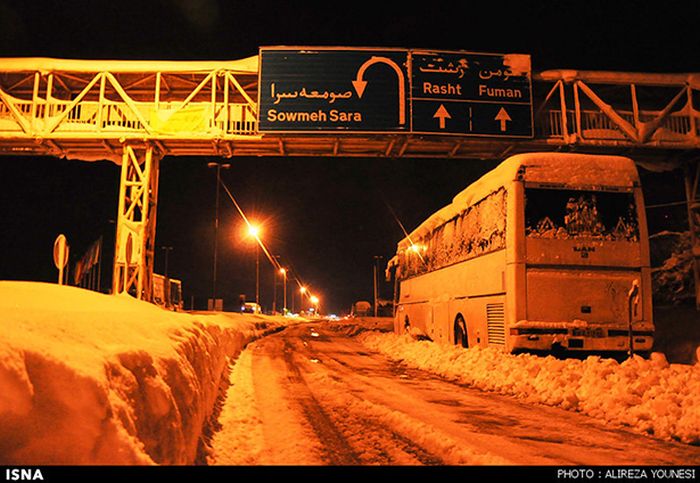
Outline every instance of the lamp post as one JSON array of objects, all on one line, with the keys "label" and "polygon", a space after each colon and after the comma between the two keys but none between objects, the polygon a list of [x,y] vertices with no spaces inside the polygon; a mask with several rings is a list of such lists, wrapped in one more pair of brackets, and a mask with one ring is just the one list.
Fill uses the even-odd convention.
[{"label": "lamp post", "polygon": [[[272,312],[274,315],[277,311],[277,278],[278,270],[275,269],[275,264],[273,264],[273,299]],[[279,262],[280,256],[278,255],[272,255],[272,257],[275,261],[277,266],[279,266]]]},{"label": "lamp post", "polygon": [[316,316],[318,315],[319,299],[317,296],[313,295],[311,295],[310,298],[311,303],[314,305],[314,313]]},{"label": "lamp post", "polygon": [[300,296],[300,312],[304,310],[304,302],[303,304],[304,295],[305,295],[307,291],[306,287],[302,286],[301,286],[299,290]]},{"label": "lamp post", "polygon": [[286,314],[287,310],[287,295],[286,288],[287,272],[285,268],[280,268],[279,271],[283,278],[283,314]]},{"label": "lamp post", "polygon": [[255,225],[248,225],[248,234],[253,237],[256,243],[256,291],[255,300],[256,304],[259,304],[259,289],[260,285],[259,272],[259,257],[260,239],[259,241],[260,228]]},{"label": "lamp post", "polygon": [[216,309],[217,275],[218,240],[219,220],[220,180],[221,178],[220,173],[222,169],[229,169],[231,165],[228,163],[208,162],[207,167],[216,169],[216,190],[215,213],[215,228],[214,245],[212,286],[213,284],[212,293],[212,307]]},{"label": "lamp post", "polygon": [[256,304],[260,305],[260,275],[259,264],[260,266],[259,259],[259,250],[260,252],[259,244],[256,243],[256,297],[255,295]]},{"label": "lamp post", "polygon": [[374,256],[373,272],[374,292],[374,316],[377,317],[378,315],[378,298],[377,277],[377,264],[379,260],[384,258],[381,256]]},{"label": "lamp post", "polygon": [[161,249],[164,250],[165,254],[164,276],[167,280],[168,276],[168,264],[169,252],[173,250],[173,246],[161,246]]}]

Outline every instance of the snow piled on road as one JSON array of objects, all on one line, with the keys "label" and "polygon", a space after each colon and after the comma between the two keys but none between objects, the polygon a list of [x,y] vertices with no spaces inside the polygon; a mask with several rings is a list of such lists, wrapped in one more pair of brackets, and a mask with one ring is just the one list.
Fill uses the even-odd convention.
[{"label": "snow piled on road", "polygon": [[249,341],[282,324],[284,319],[251,315],[174,313],[127,296],[109,296],[71,287],[29,282],[0,282],[0,447],[0,461],[4,464],[190,464],[202,457],[203,431],[214,412],[222,378],[226,378],[230,359],[238,354]]},{"label": "snow piled on road", "polygon": [[425,341],[416,341],[407,335],[383,334],[366,332],[357,336],[365,345],[409,366],[431,372],[472,387],[514,396],[528,402],[554,406],[583,413],[608,423],[627,426],[639,432],[663,439],[693,444],[700,444],[700,364],[691,365],[669,364],[662,354],[654,353],[648,361],[636,356],[621,363],[614,360],[592,356],[583,360],[536,356],[528,354],[512,355],[493,348],[471,348],[466,350],[455,346],[447,346]]}]

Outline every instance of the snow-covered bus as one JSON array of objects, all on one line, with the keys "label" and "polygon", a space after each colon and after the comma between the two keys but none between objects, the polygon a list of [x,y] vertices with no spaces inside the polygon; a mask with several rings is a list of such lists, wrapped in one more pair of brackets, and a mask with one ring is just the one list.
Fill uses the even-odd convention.
[{"label": "snow-covered bus", "polygon": [[628,157],[559,153],[529,153],[512,156],[454,197],[452,203],[436,212],[399,243],[396,256],[390,261],[389,270],[395,270],[396,284],[395,332],[412,332],[439,342],[470,346],[496,346],[508,351],[627,351],[650,352],[654,333],[648,238],[643,197],[635,164]]}]

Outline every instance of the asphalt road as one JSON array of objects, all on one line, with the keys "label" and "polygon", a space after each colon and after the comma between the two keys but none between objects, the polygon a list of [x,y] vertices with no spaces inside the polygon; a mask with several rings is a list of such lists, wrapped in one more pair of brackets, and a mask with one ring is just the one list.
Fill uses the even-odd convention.
[{"label": "asphalt road", "polygon": [[660,441],[619,428],[609,427],[584,415],[555,408],[523,403],[513,398],[464,387],[426,372],[408,368],[366,348],[357,340],[329,324],[319,322],[293,326],[257,341],[246,348],[236,361],[220,417],[220,431],[214,435],[210,464],[374,465],[695,465],[700,461],[700,447]]}]

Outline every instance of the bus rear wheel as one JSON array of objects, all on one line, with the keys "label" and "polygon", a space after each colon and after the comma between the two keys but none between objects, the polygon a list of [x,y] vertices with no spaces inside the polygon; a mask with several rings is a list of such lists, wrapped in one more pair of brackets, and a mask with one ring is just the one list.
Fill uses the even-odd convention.
[{"label": "bus rear wheel", "polygon": [[464,348],[468,348],[468,338],[466,324],[463,317],[460,315],[458,315],[455,321],[454,328],[454,340],[455,344]]}]

